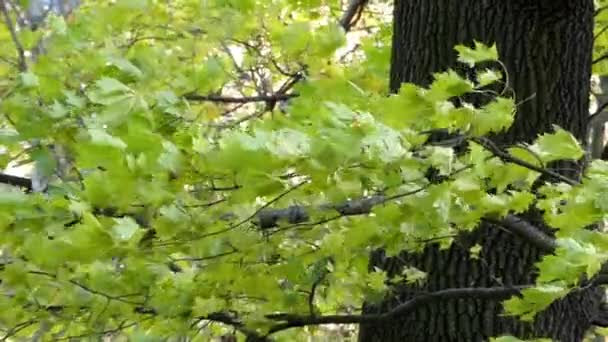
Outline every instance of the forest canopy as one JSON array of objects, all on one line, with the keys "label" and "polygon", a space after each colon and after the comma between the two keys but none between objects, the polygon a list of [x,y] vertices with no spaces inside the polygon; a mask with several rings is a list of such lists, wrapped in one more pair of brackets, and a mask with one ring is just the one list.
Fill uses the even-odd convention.
[{"label": "forest canopy", "polygon": [[[381,322],[437,300],[489,296],[503,299],[505,314],[529,321],[553,302],[587,286],[608,283],[608,235],[601,229],[588,229],[608,216],[608,161],[590,158],[585,143],[558,125],[532,142],[508,146],[496,145],[490,137],[509,128],[519,105],[507,83],[509,76],[494,46],[479,43],[455,46],[460,68],[437,72],[428,87],[404,83],[397,94],[389,93],[392,20],[391,1],[283,0],[85,1],[66,12],[50,12],[34,26],[27,15],[28,1],[0,1],[0,171],[0,239],[0,339],[68,340],[114,336],[136,341],[178,340],[204,341],[235,332],[241,339],[295,341],[329,333],[318,326]],[[423,250],[430,243],[448,249],[460,234],[473,231],[483,222],[495,222],[547,253],[536,265],[539,274],[534,283],[425,292],[382,314],[360,314],[363,303],[383,300],[397,283],[424,284],[427,273],[413,266],[396,273],[368,266],[371,251],[381,248],[389,255]],[[593,73],[608,74],[608,3],[597,3]],[[570,178],[550,166],[562,160],[586,162],[584,174]],[[517,215],[535,209],[553,230],[550,235]],[[469,248],[471,258],[479,258],[482,245]],[[446,133],[447,139],[428,139],[436,133]],[[518,341],[513,337],[497,337],[496,341]],[[482,104],[467,101],[472,97],[483,98]]]}]

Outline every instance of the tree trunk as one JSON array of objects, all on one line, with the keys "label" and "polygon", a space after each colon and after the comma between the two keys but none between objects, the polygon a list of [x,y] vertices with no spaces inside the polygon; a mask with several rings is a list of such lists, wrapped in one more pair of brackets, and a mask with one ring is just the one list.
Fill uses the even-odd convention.
[{"label": "tree trunk", "polygon": [[[391,89],[396,92],[403,81],[427,86],[432,80],[432,73],[456,66],[456,54],[453,47],[458,44],[471,44],[474,39],[489,44],[496,43],[501,61],[506,65],[510,87],[514,90],[519,111],[511,130],[492,137],[499,145],[534,140],[539,133],[550,131],[554,124],[570,131],[583,142],[588,113],[593,35],[593,0],[395,0],[393,49],[391,68]],[[426,306],[407,316],[379,325],[361,325],[359,336],[360,342],[377,341],[425,341],[487,341],[492,336],[513,335],[521,338],[548,337],[555,341],[580,342],[599,311],[603,291],[590,289],[573,294],[551,306],[531,323],[525,323],[513,318],[502,316],[501,300],[451,300]],[[536,277],[534,264],[543,255],[534,246],[494,226],[482,224],[477,231],[460,238],[447,250],[441,251],[435,246],[428,247],[422,254],[401,253],[399,258],[386,257],[381,250],[372,254],[370,265],[386,269],[389,274],[398,274],[404,264],[416,267],[428,273],[427,282],[419,287],[404,286],[395,291],[399,294],[377,305],[365,304],[364,313],[383,312],[421,291],[436,291],[445,288],[531,284]],[[483,247],[478,259],[469,258],[469,248],[478,243]],[[537,214],[527,217],[542,226]]]}]

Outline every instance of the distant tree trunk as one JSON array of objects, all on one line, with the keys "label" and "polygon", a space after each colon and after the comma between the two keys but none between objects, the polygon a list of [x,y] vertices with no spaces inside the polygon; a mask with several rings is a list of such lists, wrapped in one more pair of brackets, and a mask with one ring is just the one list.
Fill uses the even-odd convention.
[{"label": "distant tree trunk", "polygon": [[[471,44],[474,39],[489,44],[496,43],[500,57],[507,67],[510,87],[515,91],[518,110],[515,122],[509,131],[491,138],[501,145],[533,140],[540,133],[550,131],[554,123],[571,132],[582,141],[588,113],[593,35],[593,0],[395,0],[393,49],[391,71],[391,90],[396,91],[404,81],[426,86],[432,81],[432,73],[456,66],[456,54],[453,47],[458,44]],[[555,341],[574,342],[581,341],[598,311],[602,296],[601,290],[592,289],[571,295],[554,304],[530,324],[502,316],[501,300],[450,300],[421,308],[413,314],[379,325],[361,325],[359,337],[360,342],[379,341],[437,342],[462,341],[487,341],[490,337],[508,334],[522,338],[547,337]],[[414,291],[436,291],[444,288],[530,284],[536,277],[534,265],[542,255],[534,246],[494,226],[482,224],[477,231],[459,239],[447,251],[441,251],[433,245],[420,254],[402,253],[399,258],[387,258],[381,250],[372,255],[370,264],[385,269],[391,274],[399,273],[404,263],[429,273],[427,282],[419,287],[403,286],[398,295],[377,305],[365,304],[364,313],[383,312],[414,295]],[[470,258],[468,249],[477,243],[483,247],[478,260]],[[542,225],[534,214],[527,218]]]}]

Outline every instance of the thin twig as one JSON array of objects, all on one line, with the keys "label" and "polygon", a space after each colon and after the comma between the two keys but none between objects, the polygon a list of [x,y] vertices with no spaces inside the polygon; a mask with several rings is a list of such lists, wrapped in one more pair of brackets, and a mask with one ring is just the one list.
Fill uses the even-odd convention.
[{"label": "thin twig", "polygon": [[[68,280],[68,282],[76,286],[89,293],[103,297],[109,300],[113,300],[127,304],[134,305],[141,305],[141,303],[136,302],[124,299],[125,298],[134,296],[138,294],[130,294],[117,296],[108,294],[91,288],[81,283],[74,280]],[[54,274],[42,271],[31,270],[27,272],[30,274],[39,275],[54,279],[57,279],[57,276]]]},{"label": "thin twig", "polygon": [[188,94],[183,97],[186,99],[192,101],[204,101],[226,103],[251,103],[256,102],[285,101],[292,98],[299,96],[300,95],[293,93],[295,94],[282,94],[260,95],[256,96],[236,97],[221,96],[215,95],[210,95]]},{"label": "thin twig", "polygon": [[602,34],[608,30],[608,25],[605,25],[594,37],[594,41]]},{"label": "thin twig", "polygon": [[592,64],[596,64],[604,60],[608,59],[608,53],[605,54],[599,57],[592,61]]},{"label": "thin twig", "polygon": [[25,54],[25,51],[17,35],[16,29],[11,18],[7,8],[5,0],[0,0],[0,10],[2,13],[6,26],[10,33],[12,39],[17,51],[18,59],[18,67],[21,72],[27,71],[27,66]]},{"label": "thin twig", "polygon": [[226,256],[234,254],[240,252],[236,249],[233,249],[233,250],[209,256],[203,257],[190,257],[176,258],[172,258],[171,261],[176,262],[184,261],[197,262],[216,259]]},{"label": "thin twig", "polygon": [[53,341],[72,340],[80,340],[87,337],[101,336],[118,333],[124,330],[142,323],[142,322],[153,319],[154,315],[149,317],[145,317],[138,321],[132,322],[127,324],[127,321],[121,322],[116,328],[99,331],[92,332],[87,334],[67,336],[58,338],[54,338]]},{"label": "thin twig", "polygon": [[0,341],[6,341],[18,333],[22,330],[36,323],[38,323],[34,320],[30,320],[23,322],[19,323],[15,326],[8,330],[5,335],[1,338],[0,337]]},{"label": "thin twig", "polygon": [[528,162],[515,157],[508,153],[503,151],[497,146],[493,142],[486,138],[472,138],[472,142],[473,141],[486,149],[499,158],[503,161],[512,163],[529,169],[554,178],[559,180],[570,185],[576,185],[580,183],[576,181],[560,174],[552,171],[532,164]]},{"label": "thin twig", "polygon": [[305,180],[291,187],[271,200],[266,203],[255,211],[255,212],[235,225],[234,224],[233,229],[241,226],[257,216],[264,210],[270,206],[275,203],[288,194],[306,184],[310,181],[309,180]]}]

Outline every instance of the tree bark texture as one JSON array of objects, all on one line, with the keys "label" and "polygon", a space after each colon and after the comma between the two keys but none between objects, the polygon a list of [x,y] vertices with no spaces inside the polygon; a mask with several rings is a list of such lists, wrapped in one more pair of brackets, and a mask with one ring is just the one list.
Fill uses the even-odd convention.
[{"label": "tree bark texture", "polygon": [[[593,0],[395,0],[393,46],[391,66],[391,90],[396,92],[404,81],[427,86],[432,80],[432,74],[456,66],[456,53],[453,47],[458,44],[472,45],[473,39],[488,44],[496,43],[500,58],[508,70],[508,85],[514,92],[518,108],[516,119],[510,130],[492,137],[499,145],[533,141],[540,133],[551,131],[554,124],[572,132],[582,142],[588,113],[593,40]],[[530,324],[502,315],[501,300],[455,300],[438,303],[421,308],[411,315],[378,325],[364,325],[360,326],[359,341],[409,341],[413,342],[442,341],[487,341],[493,336],[514,335],[521,338],[548,337],[555,341],[580,342],[599,310],[603,295],[599,288],[574,293],[551,306]],[[403,286],[395,290],[397,295],[375,304],[364,305],[364,313],[383,312],[423,291],[430,291],[458,287],[517,285],[533,283],[536,276],[535,264],[543,254],[533,246],[494,225],[482,224],[475,232],[461,236],[448,250],[440,250],[434,245],[417,254],[402,253],[397,257],[387,257],[382,250],[372,253],[370,265],[386,269],[389,274],[399,274],[404,265],[416,267],[428,273],[428,280],[420,286]],[[470,258],[469,248],[476,244],[483,246],[478,259]],[[537,215],[531,213],[527,218],[543,226]]]}]

